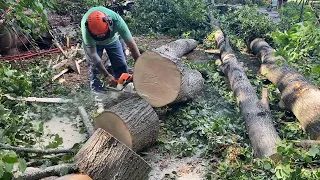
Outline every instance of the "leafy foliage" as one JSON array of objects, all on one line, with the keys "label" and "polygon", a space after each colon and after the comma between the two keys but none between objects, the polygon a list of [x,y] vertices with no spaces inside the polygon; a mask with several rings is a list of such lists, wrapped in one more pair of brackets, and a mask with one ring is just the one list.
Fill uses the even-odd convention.
[{"label": "leafy foliage", "polygon": [[16,25],[24,30],[28,33],[31,33],[35,35],[39,35],[39,33],[43,33],[47,28],[47,8],[54,8],[56,1],[54,0],[31,0],[9,1],[5,1],[1,0],[0,3],[0,8],[4,10],[8,10],[8,13],[4,12],[5,18],[5,23],[7,24]]},{"label": "leafy foliage", "polygon": [[320,77],[319,55],[320,51],[319,47],[320,43],[320,30],[318,22],[313,11],[307,8],[304,13],[307,20],[301,23],[293,24],[288,31],[276,31],[272,33],[272,37],[277,47],[277,51],[276,54],[284,57],[288,61],[290,65],[296,69],[305,76],[309,78],[314,82],[320,85],[319,77]]},{"label": "leafy foliage", "polygon": [[220,16],[218,19],[220,20],[222,29],[230,36],[229,38],[232,45],[238,49],[241,49],[247,46],[247,44],[256,38],[265,38],[267,41],[272,40],[269,35],[269,33],[275,30],[276,26],[273,21],[263,14],[257,11],[255,6],[251,7],[247,6],[243,6],[242,8],[238,9],[233,12],[229,11],[224,15]]},{"label": "leafy foliage", "polygon": [[186,0],[135,0],[135,6],[134,11],[130,20],[131,21],[130,25],[131,29],[137,32],[142,33],[148,33],[153,32],[168,33],[175,36],[179,36],[186,32],[196,39],[201,39],[200,37],[205,36],[203,29],[205,29],[205,25],[201,23],[207,20],[205,16],[206,10],[206,0],[196,0],[192,1]]},{"label": "leafy foliage", "polygon": [[[36,144],[37,140],[43,133],[43,127],[39,129],[32,124],[25,113],[32,108],[25,102],[12,101],[7,99],[6,94],[13,96],[21,96],[26,97],[30,96],[45,95],[45,93],[58,93],[62,94],[63,92],[60,85],[54,85],[50,88],[46,87],[47,82],[51,80],[52,75],[52,71],[41,65],[29,66],[27,72],[23,69],[13,69],[9,64],[2,63],[0,66],[0,77],[1,81],[0,88],[0,128],[1,126],[0,135],[0,143],[7,144],[14,146],[18,146],[21,145],[25,147],[31,147]],[[27,155],[18,156],[15,152],[0,150],[0,179],[11,179],[12,175],[19,170],[23,172],[25,168],[25,160],[22,158],[28,158]],[[57,134],[55,138],[46,148],[57,148],[62,142],[62,140]],[[13,168],[14,164],[18,164],[18,170]]]},{"label": "leafy foliage", "polygon": [[[13,173],[20,172],[24,172],[26,169],[27,165],[25,160],[18,157],[18,155],[13,151],[0,151],[0,179],[3,180],[11,180],[13,177]],[[14,167],[17,166],[18,168]]]}]

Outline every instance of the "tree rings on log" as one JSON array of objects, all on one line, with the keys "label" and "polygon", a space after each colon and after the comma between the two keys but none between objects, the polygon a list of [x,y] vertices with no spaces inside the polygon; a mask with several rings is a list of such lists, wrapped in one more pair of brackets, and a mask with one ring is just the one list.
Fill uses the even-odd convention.
[{"label": "tree rings on log", "polygon": [[83,174],[70,174],[68,175],[67,175],[60,177],[54,180],[94,180],[87,175]]},{"label": "tree rings on log", "polygon": [[125,100],[118,104],[107,109],[96,117],[94,120],[94,125],[95,129],[101,128],[105,130],[111,134],[116,138],[127,146],[131,148],[135,151],[138,151],[142,149],[152,145],[157,140],[159,129],[159,118],[154,110],[145,100],[140,97],[135,97]]},{"label": "tree rings on log", "polygon": [[180,39],[160,47],[152,51],[147,51],[142,54],[135,63],[133,81],[137,94],[144,99],[153,107],[162,107],[169,104],[194,98],[203,88],[204,80],[200,72],[196,70],[192,70],[188,68],[180,57],[197,47],[197,42],[192,39]]},{"label": "tree rings on log", "polygon": [[148,176],[151,170],[151,166],[132,150],[103,129],[99,128],[94,133],[82,147],[78,152],[75,157],[76,165],[80,172],[86,174],[95,180],[109,180],[113,179],[122,180],[143,180],[148,179]]}]

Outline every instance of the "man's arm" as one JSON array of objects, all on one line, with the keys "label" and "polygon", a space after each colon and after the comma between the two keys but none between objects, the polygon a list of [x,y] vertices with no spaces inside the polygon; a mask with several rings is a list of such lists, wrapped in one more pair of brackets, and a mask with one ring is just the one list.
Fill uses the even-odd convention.
[{"label": "man's arm", "polygon": [[137,60],[140,55],[140,52],[136,44],[128,27],[124,20],[123,20],[121,16],[118,15],[118,21],[116,25],[116,29],[119,33],[130,50],[135,61]]},{"label": "man's arm", "polygon": [[91,47],[85,46],[86,50],[87,53],[89,57],[92,61],[94,65],[98,68],[100,72],[102,72],[105,77],[111,76],[111,74],[107,71],[102,62],[102,61],[97,52],[96,47]]},{"label": "man's arm", "polygon": [[140,52],[137,45],[136,44],[133,38],[132,38],[126,42],[126,44],[130,50],[135,61],[137,60],[140,55]]}]

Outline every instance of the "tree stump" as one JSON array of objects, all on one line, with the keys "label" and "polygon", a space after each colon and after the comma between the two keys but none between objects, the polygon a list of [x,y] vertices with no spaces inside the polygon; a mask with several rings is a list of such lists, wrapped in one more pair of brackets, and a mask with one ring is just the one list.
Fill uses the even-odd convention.
[{"label": "tree stump", "polygon": [[118,104],[107,109],[99,115],[94,119],[94,125],[95,129],[101,128],[105,130],[111,134],[120,141],[132,149],[136,152],[153,144],[157,139],[159,130],[159,126],[160,122],[157,114],[154,110],[145,100],[140,97],[134,97],[123,101]]},{"label": "tree stump", "polygon": [[80,172],[86,174],[90,177],[95,180],[109,180],[113,179],[122,180],[143,180],[147,179],[149,174],[151,170],[151,166],[146,162],[137,154],[127,146],[118,140],[110,134],[99,127],[78,152],[75,157],[76,165]]},{"label": "tree stump", "polygon": [[146,51],[139,57],[134,66],[134,72],[133,81],[137,94],[146,100],[152,107],[162,107],[166,105],[191,99],[195,97],[198,93],[202,91],[204,83],[204,79],[199,71],[188,68],[180,58],[188,52],[193,50],[197,45],[197,41],[190,39],[180,39],[173,42],[169,43],[151,51]]},{"label": "tree stump", "polygon": [[302,75],[295,70],[290,67],[281,56],[276,57],[272,54],[274,50],[269,44],[262,39],[258,38],[251,42],[250,48],[251,48],[254,54],[259,56],[261,64],[260,70],[262,75],[263,75],[275,85],[277,86],[281,93],[281,102],[284,107],[292,112],[300,122],[304,130],[310,135],[311,139],[316,139],[320,140],[320,90],[313,84],[309,81]]}]

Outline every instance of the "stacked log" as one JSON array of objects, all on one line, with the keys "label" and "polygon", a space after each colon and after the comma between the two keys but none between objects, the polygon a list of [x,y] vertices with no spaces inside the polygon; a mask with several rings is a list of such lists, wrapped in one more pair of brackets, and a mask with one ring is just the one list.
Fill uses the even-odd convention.
[{"label": "stacked log", "polygon": [[260,58],[261,65],[260,70],[262,75],[263,75],[275,85],[277,86],[281,93],[281,105],[292,112],[300,122],[302,126],[303,130],[309,134],[311,139],[320,139],[320,90],[313,84],[305,78],[305,77],[289,66],[281,56],[275,56],[272,54],[275,50],[266,42],[262,39],[258,38],[251,42],[250,47],[254,54]]}]

